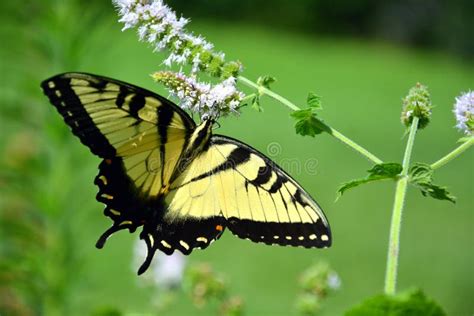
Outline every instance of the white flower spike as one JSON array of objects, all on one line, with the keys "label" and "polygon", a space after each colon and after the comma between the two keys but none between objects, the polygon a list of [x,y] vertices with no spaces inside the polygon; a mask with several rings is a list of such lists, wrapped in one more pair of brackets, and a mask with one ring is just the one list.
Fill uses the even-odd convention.
[{"label": "white flower spike", "polygon": [[[123,30],[137,28],[139,39],[151,44],[156,51],[169,50],[169,55],[162,63],[169,68],[175,65],[181,66],[191,65],[191,76],[188,77],[182,73],[164,72],[158,72],[153,75],[154,79],[167,87],[171,93],[180,99],[182,108],[198,113],[202,118],[211,117],[215,118],[238,112],[237,110],[244,95],[236,89],[236,78],[242,70],[241,64],[237,62],[225,62],[225,55],[221,52],[215,52],[212,44],[208,42],[201,36],[197,36],[184,30],[189,20],[182,17],[178,18],[175,12],[161,0],[112,0],[119,11],[120,22],[124,23]],[[195,79],[201,70],[224,81],[216,85],[199,82]]]},{"label": "white flower spike", "polygon": [[186,64],[192,65],[192,73],[194,74],[200,71],[206,72],[216,77],[221,77],[225,79],[229,77],[236,77],[241,70],[241,65],[237,62],[225,62],[223,53],[213,51],[213,45],[205,40],[202,36],[197,36],[184,30],[189,20],[182,17],[177,17],[176,13],[161,0],[113,0],[114,3],[118,10],[120,17],[120,22],[124,23],[123,30],[137,27],[139,40],[150,43],[156,51],[162,51],[166,49],[170,51],[170,56],[163,62],[166,66],[170,67],[175,64],[180,66]]}]

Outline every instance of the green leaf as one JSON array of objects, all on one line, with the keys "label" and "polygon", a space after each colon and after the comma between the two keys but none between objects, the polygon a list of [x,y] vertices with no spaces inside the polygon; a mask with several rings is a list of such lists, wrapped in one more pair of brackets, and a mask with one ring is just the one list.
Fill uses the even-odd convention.
[{"label": "green leaf", "polygon": [[439,186],[433,183],[433,175],[434,171],[428,164],[420,163],[415,163],[411,168],[409,172],[409,182],[416,187],[421,190],[421,193],[425,196],[430,196],[433,198],[441,200],[446,200],[455,203],[455,197],[449,193],[446,187]]},{"label": "green leaf", "polygon": [[307,102],[309,107],[305,109],[295,111],[291,113],[291,116],[296,119],[295,127],[297,134],[304,136],[309,136],[313,137],[325,131],[330,132],[326,126],[317,118],[317,111],[322,109],[320,97],[313,93],[308,94]]},{"label": "green leaf", "polygon": [[314,114],[312,109],[304,109],[302,110],[298,110],[291,113],[290,115],[294,118],[298,120],[304,119],[308,119],[310,117]]},{"label": "green leaf", "polygon": [[319,119],[317,119],[313,109],[309,108],[309,109],[295,111],[290,115],[297,120],[295,125],[296,133],[305,136],[309,136],[313,137],[318,134],[320,134],[326,130],[322,124],[321,126]]},{"label": "green leaf", "polygon": [[461,138],[456,142],[460,143],[464,143],[472,140],[474,136],[466,136]]},{"label": "green leaf", "polygon": [[260,103],[260,98],[259,96],[255,96],[255,97],[252,102],[251,107],[255,110],[259,112],[263,112],[263,108]]},{"label": "green leaf", "polygon": [[309,136],[314,137],[319,134],[320,134],[325,131],[318,124],[318,120],[317,120],[313,117],[308,117],[310,118],[300,120],[295,124],[295,128],[297,133],[303,136]]},{"label": "green leaf", "polygon": [[420,290],[402,294],[397,296],[379,295],[370,298],[366,300],[359,305],[351,309],[344,314],[344,316],[377,316],[381,315],[400,316],[446,316],[446,314],[437,302],[426,297],[424,293]]},{"label": "green leaf", "polygon": [[375,176],[382,176],[390,178],[395,178],[401,173],[403,168],[401,164],[389,162],[390,163],[386,163],[378,164],[373,166],[372,169],[368,170],[369,174]]},{"label": "green leaf", "polygon": [[270,85],[276,82],[277,81],[276,78],[268,75],[266,75],[258,78],[257,83],[260,86],[262,86],[268,89],[270,89]]},{"label": "green leaf", "polygon": [[252,105],[254,103],[254,99],[258,96],[254,93],[245,96],[240,103],[239,107],[248,106]]},{"label": "green leaf", "polygon": [[359,186],[371,182],[389,179],[396,179],[403,169],[401,164],[397,163],[393,163],[389,162],[390,163],[384,163],[375,165],[368,171],[369,175],[365,178],[353,180],[342,184],[338,190],[338,198],[344,194],[348,190]]},{"label": "green leaf", "polygon": [[260,98],[256,93],[245,96],[243,99],[240,103],[239,107],[247,106],[251,106],[251,107],[259,112],[263,112],[263,109],[260,104]]},{"label": "green leaf", "polygon": [[311,91],[308,95],[307,100],[307,105],[311,108],[317,109],[320,110],[322,109],[321,98],[321,97],[316,94],[312,92]]}]

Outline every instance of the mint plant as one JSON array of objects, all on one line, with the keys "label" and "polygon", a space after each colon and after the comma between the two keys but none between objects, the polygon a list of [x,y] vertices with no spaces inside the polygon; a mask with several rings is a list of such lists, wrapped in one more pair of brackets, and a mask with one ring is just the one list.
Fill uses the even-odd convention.
[{"label": "mint plant", "polygon": [[[269,97],[288,107],[295,122],[295,130],[298,135],[314,137],[326,133],[333,137],[357,152],[372,164],[366,176],[343,184],[339,189],[339,197],[348,191],[364,184],[387,180],[395,182],[395,195],[392,210],[392,218],[390,227],[384,291],[387,296],[396,295],[396,289],[400,243],[401,224],[406,202],[406,192],[410,186],[419,190],[424,196],[455,203],[455,197],[444,187],[434,183],[435,171],[444,166],[464,152],[474,144],[474,92],[464,93],[456,99],[454,110],[458,128],[465,134],[457,148],[432,163],[416,162],[412,164],[412,155],[417,134],[429,126],[433,109],[430,93],[427,87],[421,84],[416,84],[403,100],[401,119],[402,123],[406,128],[407,138],[405,151],[401,162],[386,162],[333,127],[321,118],[322,109],[320,96],[309,92],[306,105],[303,109],[271,89],[276,79],[270,76],[263,76],[254,81],[244,76],[244,66],[238,61],[227,61],[224,53],[215,50],[214,45],[200,35],[196,35],[186,30],[188,19],[179,16],[161,0],[148,1],[136,0],[114,0],[125,29],[137,28],[139,40],[148,42],[155,50],[169,52],[168,56],[161,64],[170,70],[155,72],[152,76],[156,82],[164,85],[180,102],[181,107],[197,114],[203,119],[210,117],[217,118],[232,114],[239,114],[242,107],[249,106],[259,111],[263,110],[262,101],[264,97]],[[240,87],[244,86],[251,89],[247,94]]]}]

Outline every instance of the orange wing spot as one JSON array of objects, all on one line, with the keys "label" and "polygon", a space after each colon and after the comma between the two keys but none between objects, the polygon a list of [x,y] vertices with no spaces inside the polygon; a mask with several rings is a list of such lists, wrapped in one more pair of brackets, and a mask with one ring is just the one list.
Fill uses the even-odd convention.
[{"label": "orange wing spot", "polygon": [[110,159],[106,159],[105,162],[107,165],[111,165],[112,164],[112,160]]},{"label": "orange wing spot", "polygon": [[223,226],[219,225],[217,225],[216,228],[217,231],[221,231],[222,233],[223,230]]}]

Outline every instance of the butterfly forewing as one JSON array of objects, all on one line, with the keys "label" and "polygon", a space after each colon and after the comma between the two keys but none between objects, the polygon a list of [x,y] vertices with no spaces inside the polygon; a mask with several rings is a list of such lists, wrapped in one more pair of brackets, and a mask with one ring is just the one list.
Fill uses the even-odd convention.
[{"label": "butterfly forewing", "polygon": [[[106,204],[105,214],[115,220],[110,232],[125,228],[135,229],[148,219],[158,207],[156,201],[161,190],[168,184],[195,125],[188,115],[168,100],[151,92],[129,84],[99,76],[77,73],[67,73],[50,78],[42,83],[42,88],[74,133],[95,154],[104,159],[99,168],[100,172],[95,181],[100,189],[96,199]],[[101,244],[105,241],[102,237]]]}]

